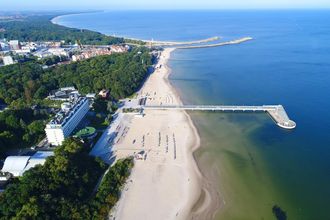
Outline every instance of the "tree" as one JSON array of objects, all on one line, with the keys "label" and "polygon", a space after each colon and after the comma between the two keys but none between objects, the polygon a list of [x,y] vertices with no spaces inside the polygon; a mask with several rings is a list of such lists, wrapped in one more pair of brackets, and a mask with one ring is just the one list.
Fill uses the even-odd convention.
[{"label": "tree", "polygon": [[38,200],[34,197],[31,197],[27,203],[22,206],[22,208],[17,215],[18,218],[21,219],[26,219],[26,218],[30,219],[34,219],[38,217],[39,215],[39,207],[36,200]]},{"label": "tree", "polygon": [[90,198],[94,188],[97,183],[99,178],[104,170],[104,164],[96,160],[88,154],[87,148],[84,147],[82,143],[74,139],[67,139],[64,143],[55,150],[55,155],[47,159],[44,165],[37,166],[24,173],[24,175],[16,182],[10,185],[0,197],[0,215],[5,219],[32,219],[36,218],[45,219],[87,219],[89,211],[84,210]]},{"label": "tree", "polygon": [[34,98],[37,99],[41,99],[47,96],[49,92],[48,91],[46,87],[44,86],[40,86],[36,91],[34,95]]},{"label": "tree", "polygon": [[[47,96],[50,90],[65,86],[74,86],[83,94],[94,92],[99,92],[100,89],[108,89],[110,92],[110,99],[118,99],[123,98],[132,94],[141,86],[148,73],[149,63],[152,63],[152,57],[147,50],[143,51],[140,47],[140,49],[135,49],[127,53],[96,57],[79,62],[47,69],[42,69],[39,63],[35,61],[31,61],[20,64],[11,65],[0,68],[0,98],[13,107],[22,107],[24,103],[29,104],[37,102]],[[148,59],[148,62],[141,63],[142,58],[144,60]],[[141,49],[144,53],[138,55]]]},{"label": "tree", "polygon": [[44,130],[45,122],[41,120],[37,120],[35,121],[34,121],[30,124],[27,127],[28,133],[24,135],[27,135],[29,137],[27,142],[31,143],[37,143],[35,142],[40,141],[40,138],[45,135]]},{"label": "tree", "polygon": [[118,38],[109,36],[93,31],[70,28],[54,24],[50,21],[53,17],[59,14],[54,14],[52,15],[36,15],[28,16],[20,20],[5,22],[1,22],[1,27],[5,29],[5,32],[0,32],[0,38],[17,39],[21,41],[58,41],[65,40],[66,43],[70,44],[74,44],[78,38],[82,44],[99,44],[104,45],[115,44],[119,44],[124,42],[124,38]]},{"label": "tree", "polygon": [[19,120],[13,115],[9,115],[5,120],[6,124],[11,127],[15,129],[18,128],[19,128],[20,124],[19,125]]},{"label": "tree", "polygon": [[15,142],[15,138],[14,134],[9,131],[2,131],[4,132],[0,132],[0,155],[3,155],[6,151],[7,150],[11,148],[14,144],[16,141]]},{"label": "tree", "polygon": [[[0,195],[0,213],[1,219],[104,219],[120,197],[120,190],[130,173],[133,163],[133,159],[131,158],[120,160],[110,167],[101,182],[95,194],[93,194],[94,189],[106,168],[106,165],[99,159],[94,158],[88,155],[88,150],[84,147],[82,143],[74,139],[66,139],[64,143],[55,150],[55,156],[48,157],[44,165],[39,165],[25,172],[23,176],[7,187],[3,194]],[[64,159],[66,162],[62,163]]]},{"label": "tree", "polygon": [[28,125],[27,129],[28,129],[30,134],[35,134],[42,133],[44,129],[44,125],[43,121],[37,120],[38,121],[33,121],[32,123]]},{"label": "tree", "polygon": [[39,141],[44,137],[44,128],[46,123],[49,116],[48,113],[42,110],[31,110],[31,108],[25,108],[23,105],[23,108],[14,109],[10,109],[0,113],[0,157],[3,158],[6,151],[10,149],[30,146],[31,144],[35,144]]},{"label": "tree", "polygon": [[110,113],[114,113],[118,108],[118,106],[116,105],[117,104],[111,101],[108,101],[107,104],[107,111]]}]

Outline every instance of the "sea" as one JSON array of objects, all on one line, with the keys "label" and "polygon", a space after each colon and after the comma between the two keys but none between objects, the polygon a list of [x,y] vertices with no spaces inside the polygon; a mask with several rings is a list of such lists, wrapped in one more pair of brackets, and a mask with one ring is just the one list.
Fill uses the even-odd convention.
[{"label": "sea", "polygon": [[111,35],[152,40],[180,41],[197,40],[217,36],[223,41],[249,36],[254,40],[237,45],[189,50],[178,49],[172,54],[169,64],[172,70],[170,80],[186,104],[265,105],[282,104],[291,119],[297,123],[295,130],[285,130],[278,127],[266,113],[237,113],[189,112],[201,138],[201,146],[195,153],[198,165],[206,179],[218,190],[222,206],[217,212],[215,219],[252,219],[276,219],[272,207],[277,206],[284,211],[287,219],[307,220],[323,220],[330,219],[330,32],[330,10],[220,10],[194,11],[108,11],[62,16],[55,19],[57,23],[70,27],[93,30]]}]

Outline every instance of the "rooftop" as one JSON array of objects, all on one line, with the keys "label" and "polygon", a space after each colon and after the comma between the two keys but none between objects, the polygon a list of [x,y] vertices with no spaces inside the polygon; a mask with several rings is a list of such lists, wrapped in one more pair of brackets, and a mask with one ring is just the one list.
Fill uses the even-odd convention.
[{"label": "rooftop", "polygon": [[69,99],[72,94],[79,94],[78,90],[77,90],[73,87],[66,87],[56,90],[52,90],[49,95],[48,98],[52,100],[58,100],[56,99],[62,100]]},{"label": "rooftop", "polygon": [[70,103],[71,105],[66,107],[68,107],[68,108],[64,110],[63,109],[56,114],[55,117],[46,125],[51,125],[49,126],[56,125],[65,126],[66,122],[68,122],[70,119],[78,110],[84,102],[88,101],[89,100],[85,97],[80,97],[73,99]]},{"label": "rooftop", "polygon": [[14,175],[15,176],[19,176],[23,175],[24,172],[39,164],[41,164],[41,165],[45,163],[47,157],[55,155],[54,154],[54,153],[50,151],[38,151],[32,156],[11,156],[7,157],[4,163],[2,170],[2,172],[8,172]]}]

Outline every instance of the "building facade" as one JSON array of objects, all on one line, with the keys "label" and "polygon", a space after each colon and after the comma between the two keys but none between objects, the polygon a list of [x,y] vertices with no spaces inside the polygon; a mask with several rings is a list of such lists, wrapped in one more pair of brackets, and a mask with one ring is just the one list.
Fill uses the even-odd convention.
[{"label": "building facade", "polygon": [[85,116],[89,110],[89,100],[85,97],[76,97],[70,102],[63,103],[61,111],[57,113],[53,120],[50,121],[46,126],[45,130],[47,137],[49,143],[56,146],[61,145],[65,138],[69,136]]},{"label": "building facade", "polygon": [[15,63],[12,57],[10,56],[4,56],[3,58],[3,62],[5,66],[7,65],[11,65]]},{"label": "building facade", "polygon": [[21,48],[20,42],[17,40],[11,40],[10,42],[9,40],[9,45],[11,50],[20,50]]}]

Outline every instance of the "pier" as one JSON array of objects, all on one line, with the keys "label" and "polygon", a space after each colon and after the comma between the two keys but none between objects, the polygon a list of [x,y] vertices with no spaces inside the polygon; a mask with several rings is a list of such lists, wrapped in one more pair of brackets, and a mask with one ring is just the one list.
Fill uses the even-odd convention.
[{"label": "pier", "polygon": [[[142,44],[126,42],[125,44],[133,46],[139,46],[158,47],[167,47],[194,45],[198,45],[206,43],[208,43],[220,40],[220,37],[216,36],[214,37],[212,37],[204,39],[189,41],[164,41],[150,40],[146,40],[131,38],[127,38],[130,40],[140,41],[145,43],[146,44]],[[85,44],[80,46],[87,48],[107,48],[111,45],[91,45]],[[71,47],[71,45],[62,45],[65,47]]]},{"label": "pier", "polygon": [[251,106],[233,106],[227,105],[229,106],[221,105],[167,105],[151,106],[145,105],[147,106],[141,106],[142,109],[147,110],[178,110],[201,111],[210,111],[233,112],[267,112],[270,116],[279,127],[286,129],[292,129],[296,127],[296,123],[294,121],[290,120],[283,106],[281,105],[273,105]]},{"label": "pier", "polygon": [[217,36],[213,37],[212,37],[200,40],[190,41],[143,41],[145,42],[149,45],[156,46],[167,46],[184,45],[199,44],[206,43],[219,40],[220,38]]},{"label": "pier", "polygon": [[[213,42],[220,40],[220,37],[212,37],[210,38],[193,41],[161,41],[143,40],[139,40],[145,43],[145,45],[141,45],[136,43],[126,43],[127,45],[136,46],[158,47],[161,48],[168,47],[172,47],[178,49],[188,49],[207,48],[216,47],[228,45],[240,44],[253,39],[252,37],[245,37],[233,40],[223,42],[215,43]],[[110,46],[108,45],[80,45],[84,48],[107,48]],[[64,45],[64,47],[71,47],[71,45]]]},{"label": "pier", "polygon": [[252,37],[245,37],[243,38],[242,38],[234,40],[224,42],[213,44],[196,45],[188,46],[181,46],[175,48],[177,49],[190,49],[205,48],[216,47],[228,45],[239,44],[244,42],[249,41],[253,39]]}]

